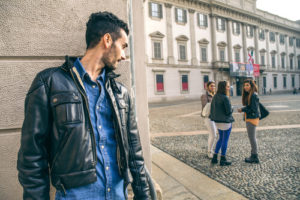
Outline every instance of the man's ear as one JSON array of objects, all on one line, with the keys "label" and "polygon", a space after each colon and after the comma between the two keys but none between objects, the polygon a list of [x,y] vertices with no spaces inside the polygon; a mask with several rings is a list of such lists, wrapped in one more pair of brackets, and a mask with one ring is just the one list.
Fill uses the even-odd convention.
[{"label": "man's ear", "polygon": [[108,33],[104,34],[104,36],[102,37],[102,41],[105,47],[106,48],[110,48],[112,44],[112,38],[110,34]]}]

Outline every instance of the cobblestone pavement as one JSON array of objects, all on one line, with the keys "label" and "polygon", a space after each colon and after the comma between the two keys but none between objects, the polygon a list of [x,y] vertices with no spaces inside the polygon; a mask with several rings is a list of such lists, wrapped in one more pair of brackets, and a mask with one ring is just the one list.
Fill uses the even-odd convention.
[{"label": "cobblestone pavement", "polygon": [[[229,160],[233,161],[233,166],[221,167],[218,165],[212,166],[209,159],[206,156],[207,135],[176,136],[152,138],[152,144],[157,147],[228,187],[250,199],[300,199],[300,155],[299,150],[300,132],[300,128],[288,129],[266,130],[258,130],[257,135],[261,164],[248,164],[244,162],[244,158],[249,156],[250,152],[250,147],[246,132],[233,132],[230,137],[227,155]],[[196,101],[170,105],[150,105],[150,124],[152,133],[175,132],[185,131],[205,130],[201,117],[197,113],[200,109],[200,103]],[[300,96],[266,96],[260,97],[261,101],[271,112],[269,117],[261,121],[260,126],[287,125],[300,124]],[[245,125],[240,114],[234,114],[236,121],[232,127],[240,127],[244,129]],[[238,107],[239,99],[234,97],[231,102]]]}]

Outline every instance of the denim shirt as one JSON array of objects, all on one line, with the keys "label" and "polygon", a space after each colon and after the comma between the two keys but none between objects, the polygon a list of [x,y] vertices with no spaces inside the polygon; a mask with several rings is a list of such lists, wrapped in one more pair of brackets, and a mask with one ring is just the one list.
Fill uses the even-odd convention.
[{"label": "denim shirt", "polygon": [[107,92],[105,88],[105,69],[103,69],[101,73],[97,78],[96,82],[92,81],[90,77],[82,65],[78,57],[74,64],[83,82],[88,99],[89,105],[90,116],[96,140],[97,160],[96,170],[97,176],[97,181],[94,183],[76,188],[66,190],[66,196],[61,191],[57,191],[55,200],[70,199],[100,200],[119,200],[125,199],[124,194],[124,181],[120,176],[118,171],[116,147],[117,147],[112,117],[113,117],[111,103]]}]

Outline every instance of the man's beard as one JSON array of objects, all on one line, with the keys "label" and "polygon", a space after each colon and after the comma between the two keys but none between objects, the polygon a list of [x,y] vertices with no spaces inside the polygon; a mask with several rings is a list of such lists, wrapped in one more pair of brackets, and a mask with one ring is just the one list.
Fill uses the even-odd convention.
[{"label": "man's beard", "polygon": [[[104,54],[102,60],[102,61],[107,69],[111,70],[115,70],[116,68],[117,61],[116,63],[115,58],[115,52],[114,54],[115,47],[113,44],[109,52]],[[111,59],[111,58],[113,58],[112,62]]]}]

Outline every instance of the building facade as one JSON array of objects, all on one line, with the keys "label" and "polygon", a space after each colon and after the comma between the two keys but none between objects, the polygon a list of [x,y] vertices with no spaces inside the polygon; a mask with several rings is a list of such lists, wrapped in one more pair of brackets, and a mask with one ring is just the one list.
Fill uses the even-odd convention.
[{"label": "building facade", "polygon": [[205,83],[210,80],[229,80],[233,88],[234,95],[240,95],[243,80],[248,77],[237,76],[230,73],[230,62],[247,63],[250,53],[255,64],[259,64],[260,75],[254,78],[258,84],[260,93],[271,93],[289,92],[300,86],[300,24],[255,8],[257,0],[144,0],[145,36],[148,96],[149,102],[199,98],[205,89]]}]

